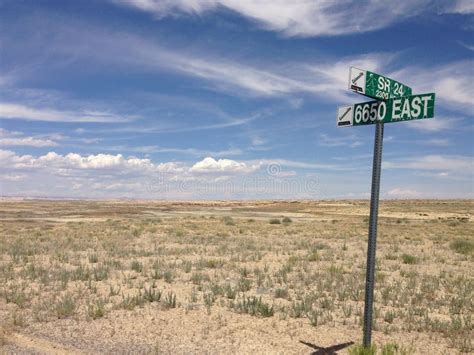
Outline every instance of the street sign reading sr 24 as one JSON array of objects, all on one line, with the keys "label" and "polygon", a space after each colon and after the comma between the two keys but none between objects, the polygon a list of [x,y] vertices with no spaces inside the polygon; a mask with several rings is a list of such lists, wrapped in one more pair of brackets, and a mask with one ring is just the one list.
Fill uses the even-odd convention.
[{"label": "street sign reading sr 24", "polygon": [[387,123],[421,119],[430,118],[434,117],[435,92],[426,94],[416,95],[390,99],[383,101],[372,101],[339,107],[337,113],[337,127],[351,126],[355,126],[371,124],[375,124],[376,122]]},{"label": "street sign reading sr 24", "polygon": [[412,95],[412,89],[409,87],[399,82],[392,79],[370,71],[361,69],[354,67],[350,67],[349,82],[349,89],[356,92],[372,98],[385,100],[391,98],[408,96]]}]

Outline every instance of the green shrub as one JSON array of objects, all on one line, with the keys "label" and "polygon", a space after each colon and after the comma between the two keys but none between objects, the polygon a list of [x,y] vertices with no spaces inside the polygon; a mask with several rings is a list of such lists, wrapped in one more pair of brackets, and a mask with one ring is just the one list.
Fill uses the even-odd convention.
[{"label": "green shrub", "polygon": [[291,223],[292,223],[292,219],[288,217],[284,217],[282,220],[282,222],[286,224]]},{"label": "green shrub", "polygon": [[416,264],[418,261],[416,257],[412,255],[408,254],[403,254],[402,257],[403,263],[406,264]]},{"label": "green shrub", "polygon": [[89,263],[97,263],[98,261],[98,255],[95,253],[90,253],[88,257]]},{"label": "green shrub", "polygon": [[59,298],[56,303],[54,307],[57,318],[64,318],[69,317],[75,314],[77,306],[76,307],[76,302],[72,295],[68,293],[66,293],[66,294]]},{"label": "green shrub", "polygon": [[140,273],[143,271],[143,264],[138,261],[134,260],[131,264],[131,268],[132,270],[137,272]]},{"label": "green shrub", "polygon": [[230,285],[228,284],[227,283],[224,287],[224,289],[225,297],[229,299],[235,299],[235,298],[237,294],[237,290]]},{"label": "green shrub", "polygon": [[474,252],[474,242],[470,240],[464,239],[461,239],[453,241],[450,244],[450,248],[454,251],[458,253],[466,255],[473,254]]},{"label": "green shrub", "polygon": [[166,296],[164,300],[164,306],[167,308],[176,308],[176,294],[172,293],[174,292],[169,292]]},{"label": "green shrub", "polygon": [[171,270],[167,270],[163,273],[163,277],[165,281],[166,282],[171,284],[174,279],[174,274]]},{"label": "green shrub", "polygon": [[281,221],[278,219],[270,219],[269,223],[272,224],[281,224]]},{"label": "green shrub", "polygon": [[289,295],[288,290],[287,288],[279,288],[275,289],[275,298],[280,298],[287,299]]},{"label": "green shrub", "polygon": [[160,301],[162,295],[162,291],[150,287],[144,289],[143,297],[144,299],[145,300],[151,303]]},{"label": "green shrub", "polygon": [[234,226],[235,224],[235,222],[232,217],[228,216],[225,216],[223,219],[224,224],[230,226]]},{"label": "green shrub", "polygon": [[120,304],[119,305],[120,308],[128,310],[132,310],[137,306],[141,306],[144,304],[145,300],[143,296],[141,295],[130,296],[124,297],[124,295],[122,295],[122,300]]},{"label": "green shrub", "polygon": [[94,320],[103,317],[105,314],[105,308],[106,300],[102,298],[97,299],[94,303],[88,303],[87,308],[87,312],[88,316]]},{"label": "green shrub", "polygon": [[242,292],[246,292],[250,290],[252,286],[252,282],[251,280],[247,278],[242,277],[238,280],[237,287],[238,291]]},{"label": "green shrub", "polygon": [[357,344],[348,349],[348,353],[351,355],[376,355],[376,349],[375,345],[370,346],[372,347],[366,348],[361,344]]},{"label": "green shrub", "polygon": [[380,354],[383,355],[408,355],[413,353],[413,352],[401,346],[396,343],[389,343],[382,346]]},{"label": "green shrub", "polygon": [[273,307],[266,303],[262,301],[262,297],[258,298],[253,296],[251,297],[244,297],[241,301],[234,304],[233,307],[237,312],[242,313],[249,314],[253,316],[271,317],[274,315],[274,311]]}]

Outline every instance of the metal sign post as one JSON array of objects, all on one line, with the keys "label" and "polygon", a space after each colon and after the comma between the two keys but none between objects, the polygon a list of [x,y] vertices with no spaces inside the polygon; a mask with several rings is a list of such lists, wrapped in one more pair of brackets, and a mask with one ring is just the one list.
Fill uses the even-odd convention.
[{"label": "metal sign post", "polygon": [[371,346],[375,277],[375,266],[378,212],[384,124],[389,123],[434,118],[435,93],[430,93],[418,95],[412,95],[412,89],[404,84],[381,75],[369,71],[351,67],[349,79],[349,89],[359,94],[377,99],[373,101],[344,106],[337,108],[336,123],[337,127],[345,127],[375,124],[375,134],[372,179],[368,238],[367,259],[363,337],[363,345],[366,349]]},{"label": "metal sign post", "polygon": [[366,284],[365,293],[364,323],[363,326],[363,343],[364,347],[370,347],[371,342],[372,328],[373,302],[374,295],[375,269],[376,244],[379,198],[381,171],[381,169],[384,124],[377,121],[375,129],[374,153],[373,160],[372,181],[370,206],[369,229],[368,239],[367,258]]}]

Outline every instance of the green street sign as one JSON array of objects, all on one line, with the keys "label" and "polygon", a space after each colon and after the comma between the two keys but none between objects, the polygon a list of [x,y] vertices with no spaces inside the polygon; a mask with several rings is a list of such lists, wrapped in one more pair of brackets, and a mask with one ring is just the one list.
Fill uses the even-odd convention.
[{"label": "green street sign", "polygon": [[412,89],[409,87],[397,81],[370,71],[361,69],[354,67],[350,67],[349,85],[349,89],[372,98],[385,100],[391,98],[408,96],[412,95]]},{"label": "green street sign", "polygon": [[415,95],[390,99],[383,101],[372,101],[339,107],[337,113],[337,127],[354,126],[373,124],[377,122],[386,123],[432,118],[434,115],[435,93],[429,93],[427,94]]}]

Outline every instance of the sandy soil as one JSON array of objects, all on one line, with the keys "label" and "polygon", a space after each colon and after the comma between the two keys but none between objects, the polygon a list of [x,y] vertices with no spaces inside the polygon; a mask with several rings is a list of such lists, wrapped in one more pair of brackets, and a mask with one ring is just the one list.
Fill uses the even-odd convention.
[{"label": "sandy soil", "polygon": [[[4,201],[0,201],[0,352],[61,354],[66,353],[175,353],[310,354],[315,350],[300,341],[326,347],[350,341],[357,343],[361,341],[368,210],[368,201],[297,201],[209,202],[91,201]],[[380,348],[392,342],[401,349],[400,354],[445,354],[472,353],[473,326],[474,244],[473,201],[385,201],[380,208],[374,341]]]}]

